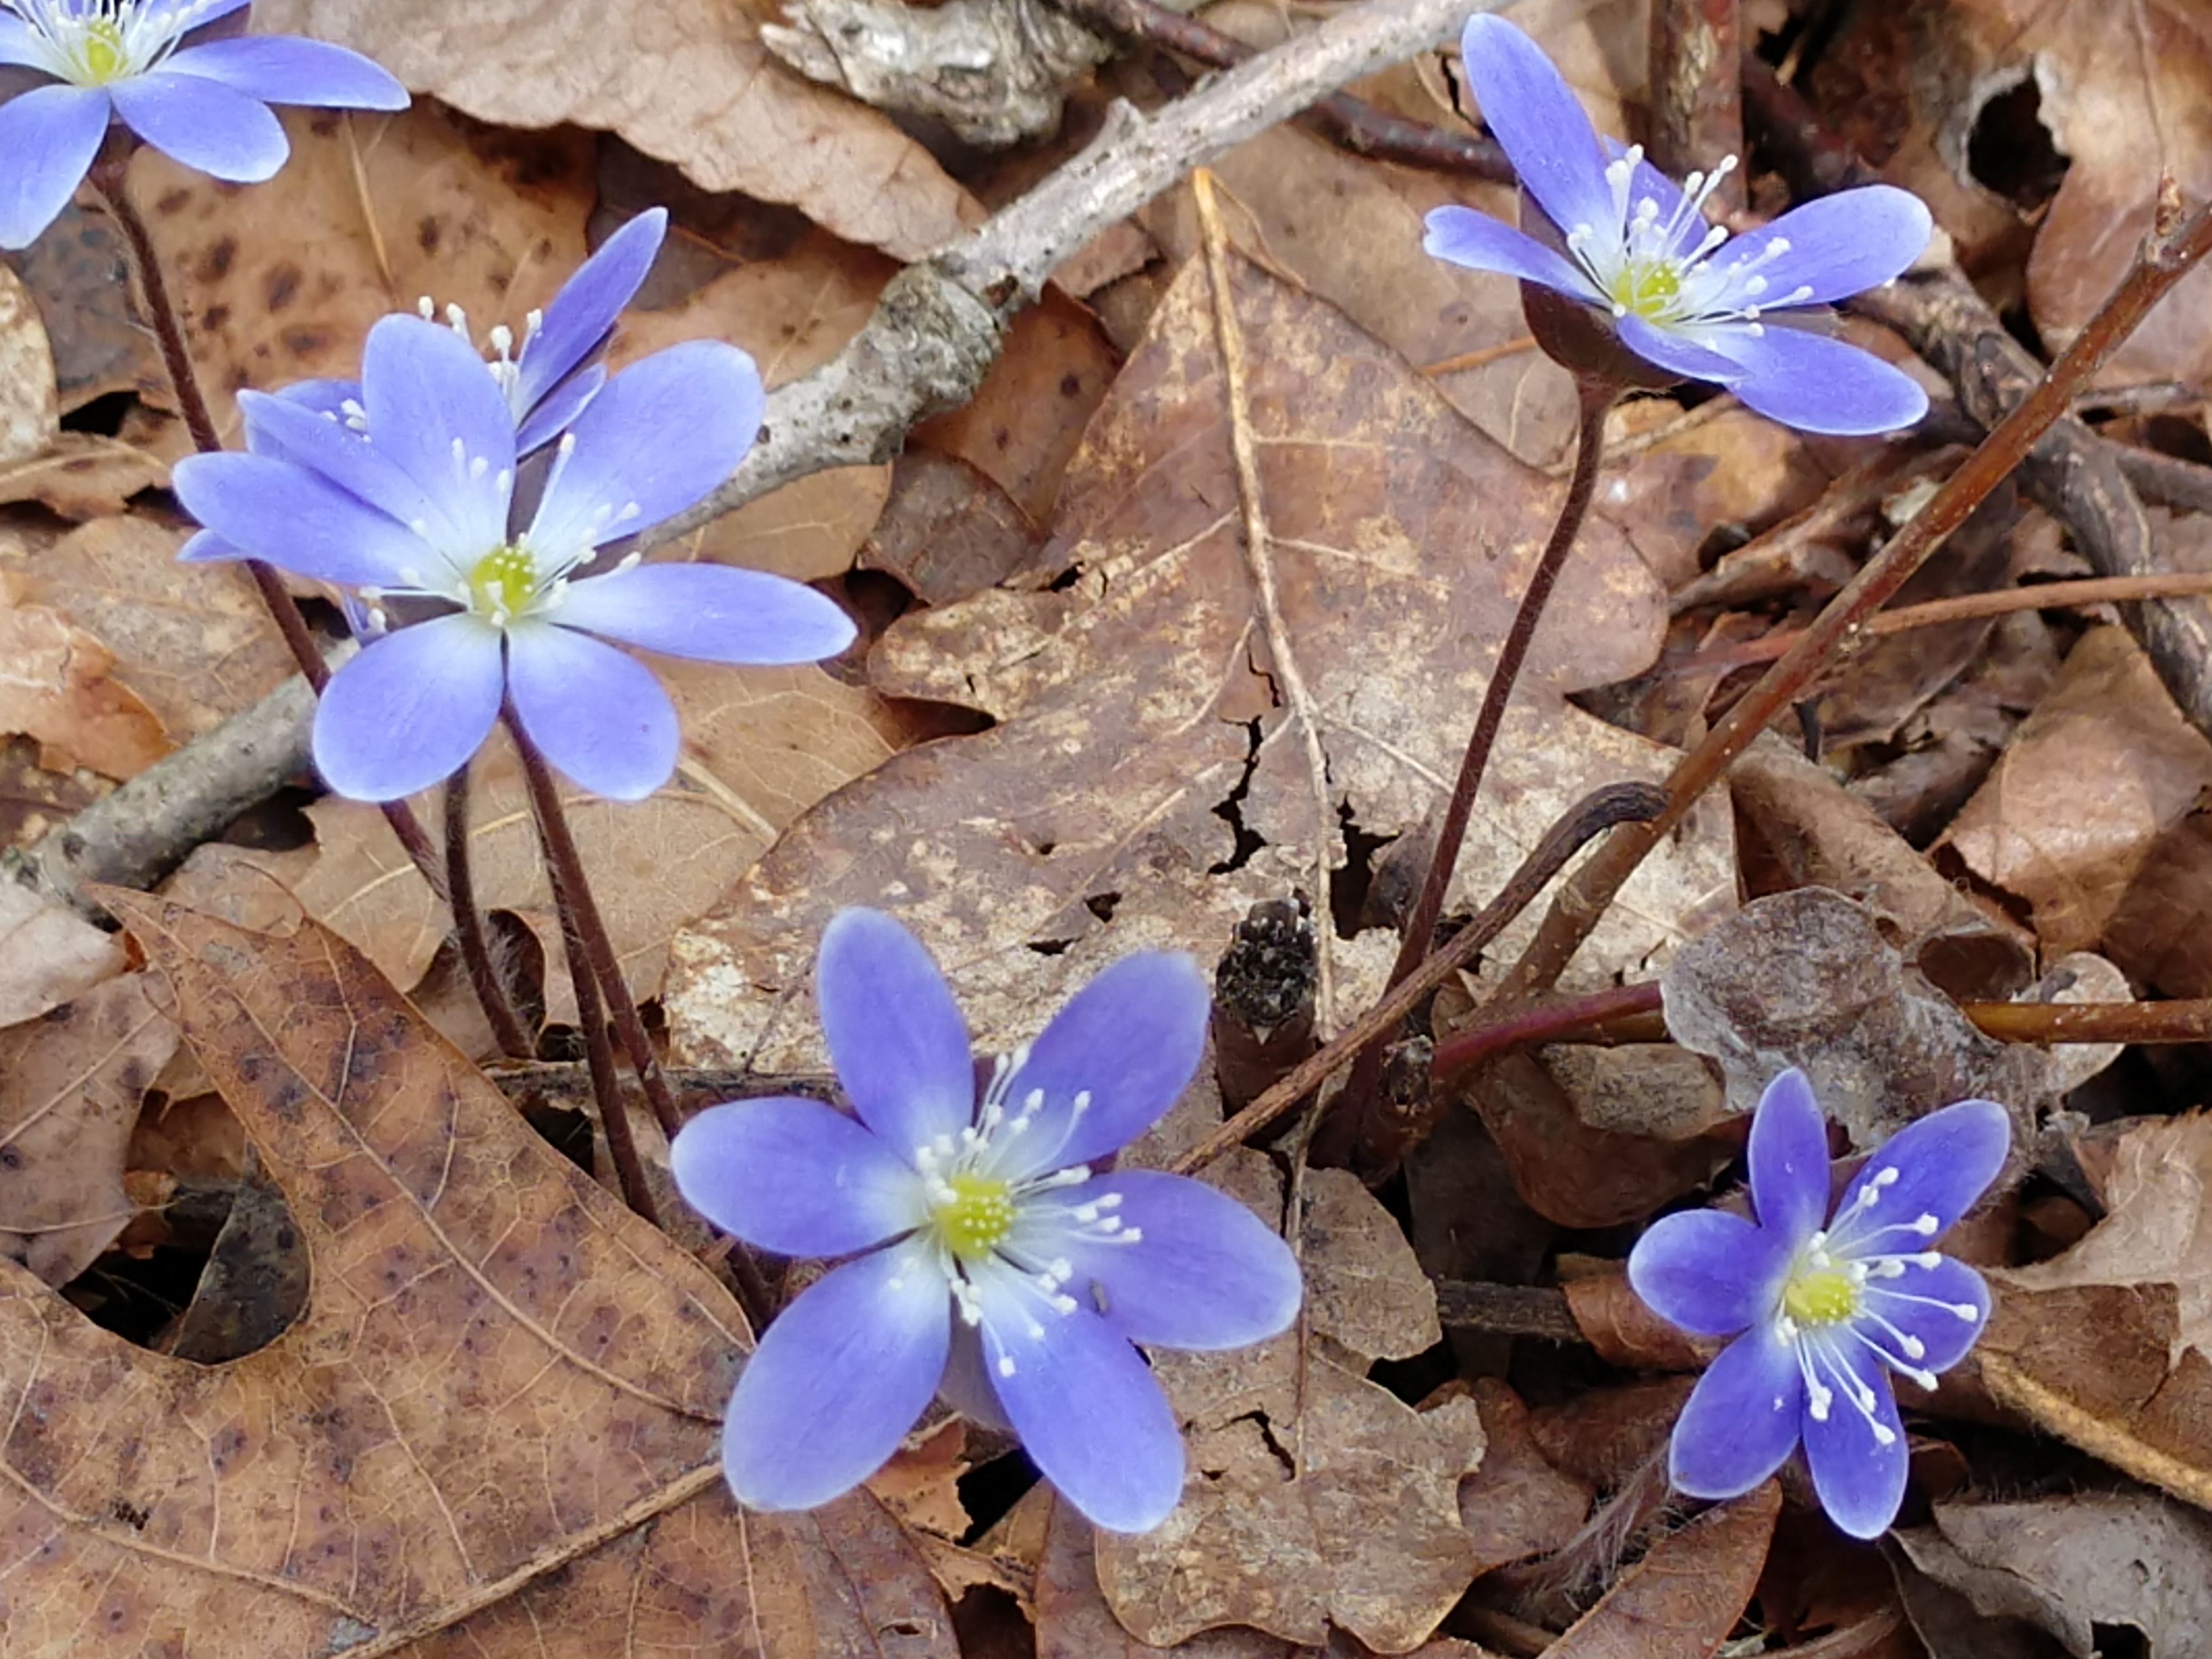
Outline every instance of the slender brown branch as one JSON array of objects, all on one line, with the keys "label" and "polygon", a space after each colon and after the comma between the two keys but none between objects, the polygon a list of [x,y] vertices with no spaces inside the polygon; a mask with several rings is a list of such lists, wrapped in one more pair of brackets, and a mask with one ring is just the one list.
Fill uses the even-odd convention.
[{"label": "slender brown branch", "polygon": [[[1650,118],[1647,146],[1654,166],[1677,179],[1744,152],[1741,91],[1741,34],[1738,0],[1653,0],[1650,22]],[[1743,179],[1740,170],[1724,175],[1714,187],[1711,217],[1723,218],[1744,206]]]},{"label": "slender brown branch", "polygon": [[469,767],[466,763],[444,785],[445,868],[448,884],[447,898],[461,954],[471,988],[489,1024],[501,1055],[525,1060],[534,1056],[536,1048],[512,1000],[489,949],[484,918],[474,890],[469,819]]},{"label": "slender brown branch", "polygon": [[[1345,148],[1361,155],[1510,184],[1515,177],[1511,165],[1493,140],[1395,116],[1348,94],[1326,96],[1313,106],[1313,112]],[[1257,49],[1198,20],[1149,0],[1053,0],[1059,9],[1099,33],[1157,44],[1216,68],[1230,67],[1255,57]]]},{"label": "slender brown branch", "polygon": [[[193,367],[180,318],[171,299],[150,231],[129,196],[126,182],[128,148],[112,143],[91,168],[89,178],[101,194],[123,235],[179,410],[198,452],[219,453],[223,447]],[[246,568],[300,671],[319,696],[331,674],[305,619],[276,570],[263,562],[248,559]],[[428,836],[404,800],[381,804],[381,811],[411,860],[437,893],[445,893],[445,878]]]},{"label": "slender brown branch", "polygon": [[1668,805],[1656,819],[1625,825],[1579,870],[1553,904],[1533,940],[1492,998],[1498,1007],[1521,1001],[1551,985],[1643,859],[1680,823],[1696,801],[1771,722],[1793,705],[1829,661],[2026,456],[2044,431],[2067,412],[2071,400],[2154,306],[2212,250],[2212,210],[2201,210],[2178,225],[2162,226],[2126,278],[2034,389],[2010,412],[1893,539],[1826,608],[1789,651],[1676,767],[1668,782]]},{"label": "slender brown branch", "polygon": [[1667,1041],[1665,1025],[1656,1018],[1661,1005],[1659,983],[1652,981],[1544,1003],[1464,1030],[1437,1047],[1432,1060],[1432,1074],[1442,1083],[1471,1066],[1510,1048],[1585,1035],[1597,1030],[1612,1030],[1617,1023],[1644,1017],[1649,1024],[1638,1024],[1632,1035],[1650,1041]]},{"label": "slender brown branch", "polygon": [[556,896],[565,890],[564,910],[574,915],[582,954],[604,995],[620,1041],[664,1133],[672,1139],[682,1121],[674,1097],[621,971],[619,962],[592,894],[560,800],[558,787],[548,763],[530,738],[509,702],[503,707],[502,718],[518,751],[534,811],[540,823],[547,866],[555,881]]},{"label": "slender brown branch", "polygon": [[595,975],[576,920],[579,908],[568,872],[552,853],[547,817],[538,815],[537,826],[562,930],[593,1094],[605,1136],[625,1201],[639,1215],[659,1226],[658,1209],[640,1160],[629,1115],[629,1109],[616,1073],[609,1029]]},{"label": "slender brown branch", "polygon": [[[2212,572],[2182,571],[2141,575],[2075,579],[1951,597],[1874,615],[1859,635],[1870,640],[1951,622],[1990,618],[2024,611],[2115,604],[2176,595],[2212,595]],[[1666,678],[1712,672],[1780,659],[1804,633],[1794,629],[1701,653],[1659,671]]]},{"label": "slender brown branch", "polygon": [[1186,1174],[1206,1164],[1294,1109],[1304,1097],[1397,1024],[1444,980],[1470,960],[1506,926],[1588,842],[1610,827],[1660,808],[1660,793],[1652,785],[1631,783],[1606,786],[1592,793],[1571,808],[1528,855],[1490,905],[1337,1038],[1216,1129],[1170,1167]]}]

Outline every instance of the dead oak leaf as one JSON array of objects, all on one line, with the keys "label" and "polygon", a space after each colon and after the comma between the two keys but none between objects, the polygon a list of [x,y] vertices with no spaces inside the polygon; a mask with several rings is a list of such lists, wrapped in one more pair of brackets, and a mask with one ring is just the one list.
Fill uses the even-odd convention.
[{"label": "dead oak leaf", "polygon": [[177,1046],[177,1030],[150,1001],[142,974],[108,980],[42,1018],[0,1030],[0,1251],[50,1285],[59,1285],[78,1276],[121,1231],[133,1213],[123,1182],[126,1154],[144,1093]]},{"label": "dead oak leaf", "polygon": [[[721,1061],[749,1052],[776,1069],[819,1069],[816,1038],[784,1008],[805,977],[821,927],[841,903],[889,903],[933,946],[985,1041],[1023,1040],[1088,972],[1139,943],[1216,955],[1253,900],[1314,883],[1322,861],[1340,862],[1342,815],[1378,838],[1414,830],[1441,796],[1559,490],[1468,425],[1397,356],[1304,292],[1232,259],[1225,313],[1199,259],[1177,276],[1070,463],[1042,592],[994,591],[896,623],[871,661],[879,690],[975,706],[997,718],[994,730],[910,750],[800,819],[713,915],[675,941],[671,1028],[688,1059]],[[1580,713],[1562,694],[1636,672],[1650,659],[1664,620],[1658,586],[1617,534],[1598,526],[1571,560],[1514,706],[1464,848],[1458,896],[1486,899],[1566,805],[1598,783],[1664,773],[1668,751]],[[1725,823],[1712,814],[1656,855],[1602,926],[1582,970],[1600,975],[1648,961],[1686,933],[1688,915],[1734,890]],[[1255,557],[1231,434],[1249,433],[1269,538]],[[1243,345],[1245,394],[1233,401],[1224,367],[1224,316]],[[1269,616],[1255,574],[1269,560],[1278,602]]]},{"label": "dead oak leaf", "polygon": [[2045,1430],[2202,1508],[2212,1508],[2212,1117],[2140,1121],[2118,1134],[2099,1184],[2107,1215],[2075,1246],[2050,1261],[1990,1273],[1998,1290],[1990,1328],[1978,1350],[1982,1374],[1996,1397]]},{"label": "dead oak leaf", "polygon": [[456,8],[441,0],[264,0],[254,15],[257,28],[331,40],[372,56],[416,92],[432,94],[482,120],[522,129],[568,125],[617,133],[644,153],[673,162],[703,189],[789,204],[848,240],[879,247],[902,260],[921,258],[962,231],[969,198],[922,148],[880,112],[789,72],[760,43],[759,24],[781,19],[769,0],[503,0]]},{"label": "dead oak leaf", "polygon": [[41,765],[63,772],[78,765],[119,781],[129,779],[167,754],[172,747],[160,720],[146,703],[113,675],[114,656],[100,641],[50,607],[30,602],[24,577],[0,570],[0,733],[27,735],[42,745]]},{"label": "dead oak leaf", "polygon": [[285,938],[252,933],[140,895],[106,892],[173,989],[180,1026],[285,1194],[313,1259],[312,1299],[298,1322],[267,1348],[217,1368],[149,1354],[98,1328],[18,1269],[0,1263],[0,1528],[9,1539],[8,1651],[33,1659],[233,1655],[243,1632],[268,1656],[581,1654],[663,1640],[712,1656],[884,1653],[880,1620],[911,1659],[951,1659],[950,1625],[921,1564],[865,1497],[798,1518],[745,1516],[720,1491],[715,1421],[747,1337],[740,1314],[713,1276],[547,1148],[358,954],[312,923]]}]

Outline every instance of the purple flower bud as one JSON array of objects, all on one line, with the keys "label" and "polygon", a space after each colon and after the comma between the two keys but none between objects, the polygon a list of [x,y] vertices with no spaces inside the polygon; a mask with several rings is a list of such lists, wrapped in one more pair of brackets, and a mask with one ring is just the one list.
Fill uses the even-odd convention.
[{"label": "purple flower bud", "polygon": [[1607,322],[1624,348],[1674,378],[1718,383],[1768,418],[1808,431],[1844,434],[1878,433],[1911,424],[1926,413],[1927,397],[1910,378],[1876,357],[1820,331],[1829,302],[1891,280],[1922,252],[1933,228],[1928,209],[1911,193],[1884,185],[1850,190],[1800,206],[1767,227],[1735,238],[1705,217],[1704,204],[1735,157],[1676,185],[1644,161],[1640,148],[1625,148],[1596,134],[1571,90],[1538,47],[1514,26],[1486,13],[1471,19],[1463,33],[1462,60],[1482,113],[1552,233],[1540,240],[1470,209],[1449,205],[1427,216],[1426,251],[1456,264],[1505,274],[1583,302]]},{"label": "purple flower bud", "polygon": [[2011,1136],[2007,1111],[1990,1101],[1965,1100],[1928,1115],[1889,1139],[1869,1158],[1829,1213],[1830,1169],[1824,1121],[1804,1073],[1793,1068],[1772,1080],[1756,1108],[1747,1150],[1753,1221],[1714,1210],[1680,1212],[1660,1219],[1635,1246],[1627,1266],[1632,1286],[1661,1316],[1692,1334],[1737,1336],[1700,1378],[1672,1434],[1669,1471],[1676,1489],[1716,1500],[1741,1494],[1769,1477],[1802,1441],[1819,1500],[1838,1528],[1856,1538],[1878,1537],[1895,1519],[1906,1484],[1906,1453],[1889,1374],[1896,1371],[1925,1388],[1967,1353],[1988,1319],[1990,1295],[1979,1273],[1933,1249],[1933,1242],[1977,1201],[2002,1166]]},{"label": "purple flower bud", "polygon": [[1182,954],[1147,951],[1125,957],[1089,981],[1030,1046],[1000,1058],[979,1097],[968,1032],[946,984],[921,943],[887,915],[848,908],[826,928],[817,971],[817,1000],[832,1058],[856,1116],[806,1098],[761,1098],[712,1107],[682,1128],[671,1152],[678,1189],[715,1224],[763,1249],[799,1256],[854,1256],[804,1291],[768,1328],[738,1381],[724,1426],[724,1472],[738,1498],[761,1510],[806,1509],[839,1496],[878,1468],[940,1390],[972,1417],[1011,1426],[1048,1480],[1097,1526],[1133,1533],[1157,1527],[1179,1500],[1184,1472],[1181,1437],[1164,1396],[1133,1343],[1194,1350],[1240,1347],[1287,1328],[1303,1293],[1297,1266],[1284,1243],[1241,1205],[1202,1182],[1154,1171],[1095,1174],[1091,1166],[1142,1133],[1182,1094],[1202,1055],[1210,994],[1195,963]]}]

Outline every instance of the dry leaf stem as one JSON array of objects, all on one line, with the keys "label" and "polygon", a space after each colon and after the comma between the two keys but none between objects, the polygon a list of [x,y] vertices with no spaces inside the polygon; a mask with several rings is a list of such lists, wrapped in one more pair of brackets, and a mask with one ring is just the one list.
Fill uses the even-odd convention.
[{"label": "dry leaf stem", "polygon": [[463,960],[472,990],[490,1025],[501,1053],[510,1059],[533,1058],[537,1049],[512,1001],[489,948],[484,918],[474,888],[469,819],[470,763],[466,762],[447,781],[443,789],[444,846],[448,903]]},{"label": "dry leaf stem", "polygon": [[1986,496],[2021,464],[2038,440],[2150,310],[2212,250],[2212,210],[2201,210],[2179,223],[2163,223],[2122,283],[2050,370],[1890,542],[1823,611],[1789,651],[1674,769],[1668,782],[1668,805],[1658,817],[1623,826],[1571,880],[1553,902],[1535,936],[1491,999],[1492,1007],[1511,1006],[1550,986],[1645,856],[1681,823],[1697,800],[1767,726],[1792,706],[1852,638]]},{"label": "dry leaf stem", "polygon": [[[129,148],[112,144],[93,166],[89,175],[121,231],[146,304],[145,310],[182,416],[197,450],[204,453],[220,453],[223,447],[192,364],[182,324],[168,291],[150,231],[129,196],[126,181]],[[246,560],[243,563],[303,676],[319,696],[331,674],[299,609],[275,569],[260,561]],[[405,850],[435,891],[443,895],[445,878],[427,833],[404,801],[383,803],[380,810]]]}]

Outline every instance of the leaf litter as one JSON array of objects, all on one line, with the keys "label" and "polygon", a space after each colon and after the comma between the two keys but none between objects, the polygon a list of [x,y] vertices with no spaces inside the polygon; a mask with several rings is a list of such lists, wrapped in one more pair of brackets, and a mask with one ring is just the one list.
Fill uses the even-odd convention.
[{"label": "leaf litter", "polygon": [[[2058,603],[1854,650],[1656,855],[1571,969],[1569,994],[1659,983],[1671,1044],[1556,1045],[1483,1073],[1398,1172],[1294,1170],[1247,1150],[1211,1173],[1297,1241],[1310,1297],[1303,1328],[1249,1353],[1159,1359],[1192,1455],[1185,1504],[1158,1534],[1101,1535],[1023,1477],[989,1431],[928,1422],[868,1494],[798,1517],[738,1510],[715,1477],[717,1418],[750,1338],[720,1277],[593,1182],[591,1123],[556,1152],[489,1080],[443,906],[368,808],[295,793],[249,814],[111,935],[16,882],[0,883],[0,1370],[9,1559],[0,1614],[10,1653],[253,1652],[1197,1655],[1668,1659],[1719,1652],[2191,1654],[2203,1647],[2208,1366],[2202,1067],[2190,1048],[2000,1042],[1989,1009],[2203,995],[2207,752],[2116,612]],[[919,427],[902,460],[803,478],[665,550],[819,582],[863,616],[870,649],[827,670],[671,674],[688,738],[678,780],[641,807],[572,803],[624,970],[688,1077],[806,1079],[823,1069],[801,1003],[820,923],[847,902],[894,908],[942,953],[987,1044],[1014,1040],[1105,960],[1146,944],[1216,958],[1251,905],[1302,896],[1316,919],[1326,1032],[1370,1002],[1395,940],[1386,921],[1557,495],[1571,403],[1504,285],[1422,257],[1419,215],[1446,200],[1513,216],[1510,191],[1382,163],[1281,126],[1101,237],[1013,333],[975,402]],[[256,20],[371,50],[428,96],[404,116],[285,116],[293,160],[269,185],[220,189],[148,152],[131,169],[227,432],[235,389],[354,371],[367,324],[427,293],[486,326],[519,321],[624,213],[673,200],[680,230],[612,361],[691,337],[732,338],[786,385],[852,339],[889,280],[1075,141],[991,168],[769,60],[757,8],[381,3],[264,0]],[[1701,1515],[1660,1503],[1664,1437],[1705,1350],[1654,1327],[1619,1274],[1632,1224],[1737,1180],[1743,1108],[1779,1065],[1806,1065],[1854,1148],[1966,1091],[2015,1109],[2018,1191],[1960,1229],[1998,1294],[1977,1359],[1907,1406],[1917,1490],[1887,1563],[1821,1534],[1796,1474]],[[0,276],[0,811],[20,845],[252,706],[290,667],[238,572],[171,562],[180,528],[159,492],[185,440],[100,216],[76,209]],[[1607,471],[1480,804],[1453,905],[1480,906],[1565,805],[1597,783],[1661,777],[1747,682],[1725,653],[1803,625],[1959,451],[1810,439],[1678,395],[1617,410]],[[2072,337],[2134,253],[2163,163],[2199,196],[2203,33],[2185,9],[1950,1],[1899,19],[1863,9],[1826,41],[1789,5],[1745,9],[1746,33],[1871,161],[1927,196],[1969,270],[2052,347]],[[491,760],[471,805],[479,883],[555,1054],[576,1014],[514,770]],[[2106,371],[2104,436],[2201,465],[2205,312],[2189,291],[2165,304]],[[1647,8],[1517,8],[1606,131],[1639,130]],[[1999,503],[1908,601],[2080,574],[2049,520]],[[1362,84],[1395,114],[1459,120],[1449,56]],[[1437,1000],[1437,1041],[1472,1024],[1540,907]],[[1170,1163],[1219,1120],[1204,1089],[1140,1157]],[[2154,544],[2187,567],[2203,529],[2185,500],[2153,514]],[[1140,52],[1099,82],[1156,101],[1182,71]],[[1271,40],[1284,20],[1231,0],[1206,19]],[[1755,209],[1788,200],[1754,167]]]}]

